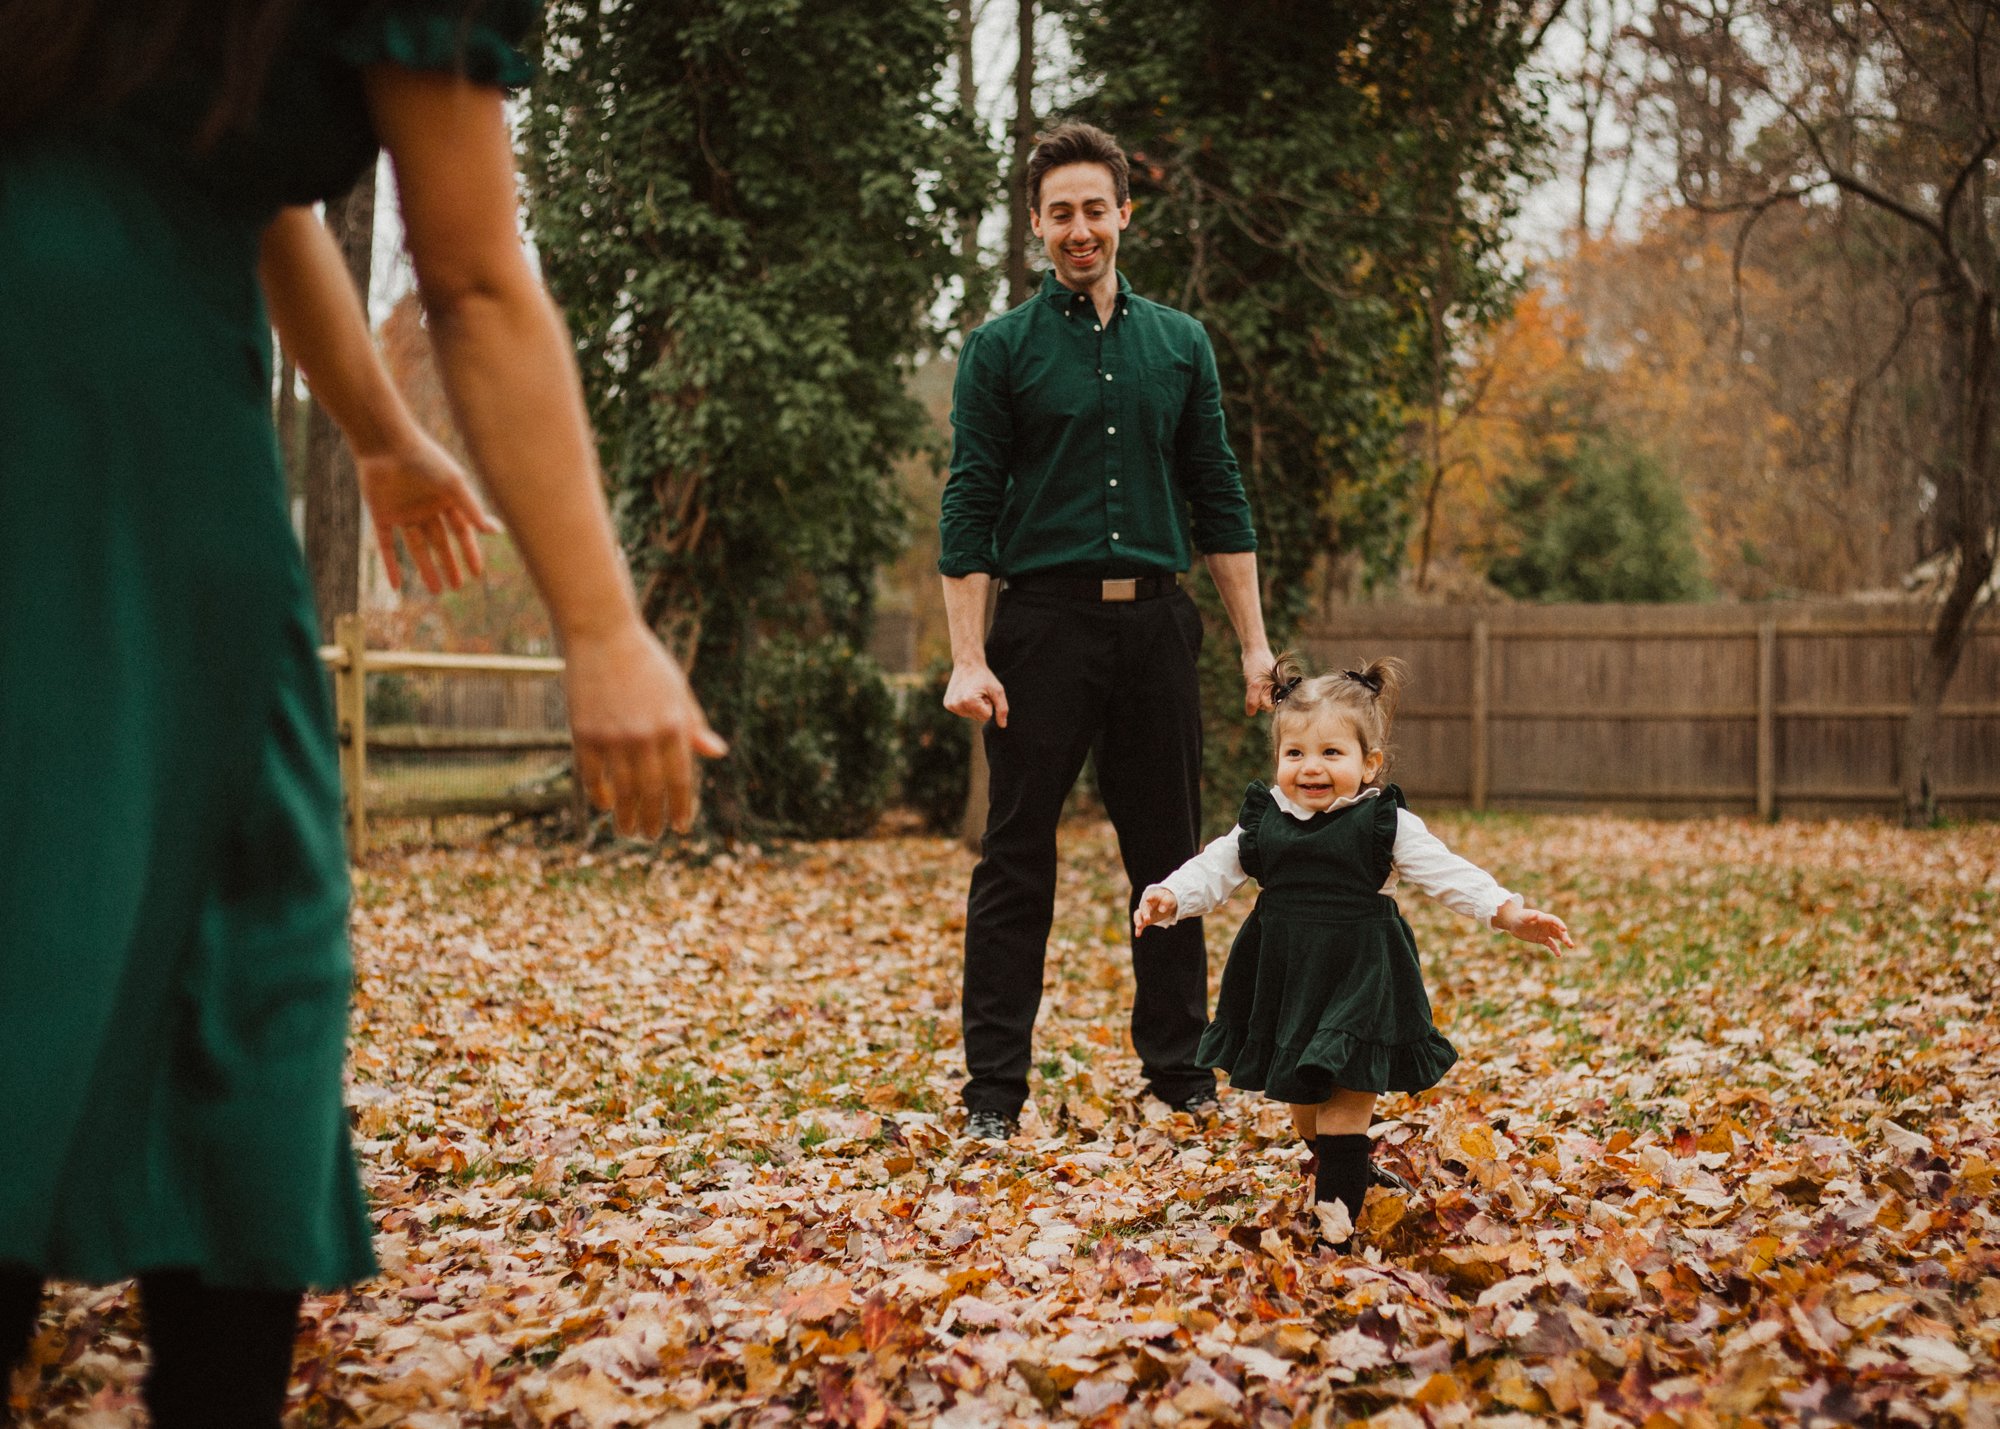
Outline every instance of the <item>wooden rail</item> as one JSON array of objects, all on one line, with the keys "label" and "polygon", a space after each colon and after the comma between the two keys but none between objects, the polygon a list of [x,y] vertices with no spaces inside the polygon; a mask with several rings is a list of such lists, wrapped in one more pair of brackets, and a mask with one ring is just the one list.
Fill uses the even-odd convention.
[{"label": "wooden rail", "polygon": [[534,789],[495,794],[421,795],[370,808],[367,794],[369,751],[388,752],[523,754],[565,752],[571,745],[567,731],[542,729],[443,728],[431,726],[387,725],[371,730],[367,716],[367,680],[370,675],[407,673],[547,679],[561,674],[565,663],[557,658],[459,654],[367,649],[359,616],[338,617],[334,643],[320,647],[319,656],[332,675],[350,854],[358,860],[367,849],[367,816],[430,816],[552,811],[571,803],[573,795],[560,789]]}]

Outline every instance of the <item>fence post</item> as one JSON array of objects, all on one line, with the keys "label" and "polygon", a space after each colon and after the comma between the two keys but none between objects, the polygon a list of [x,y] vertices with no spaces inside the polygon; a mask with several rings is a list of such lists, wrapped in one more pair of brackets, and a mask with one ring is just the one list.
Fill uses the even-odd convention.
[{"label": "fence post", "polygon": [[1756,798],[1758,818],[1768,820],[1774,816],[1776,785],[1775,752],[1775,663],[1776,621],[1768,616],[1758,622],[1757,636]]},{"label": "fence post", "polygon": [[357,613],[335,617],[335,638],[345,657],[336,676],[336,715],[340,744],[341,769],[348,822],[348,840],[351,859],[359,860],[365,855],[367,834],[365,796],[366,758],[366,646],[361,618]]},{"label": "fence post", "polygon": [[1490,694],[1490,624],[1484,617],[1475,619],[1472,630],[1471,753],[1471,803],[1474,810],[1483,811],[1487,805],[1489,788],[1488,737]]}]

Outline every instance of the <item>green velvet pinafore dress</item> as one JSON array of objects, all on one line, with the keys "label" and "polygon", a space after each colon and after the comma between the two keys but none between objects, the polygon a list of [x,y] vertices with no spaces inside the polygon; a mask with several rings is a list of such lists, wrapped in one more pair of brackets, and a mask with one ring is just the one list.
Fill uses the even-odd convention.
[{"label": "green velvet pinafore dress", "polygon": [[1338,1090],[1419,1092],[1437,1084],[1457,1059],[1457,1051],[1433,1025],[1413,937],[1393,898],[1380,892],[1391,875],[1401,791],[1390,785],[1380,794],[1301,821],[1281,810],[1264,784],[1250,784],[1240,814],[1239,859],[1262,890],[1225,963],[1215,1016],[1205,1030],[1197,1054],[1201,1064],[1226,1071],[1233,1085],[1293,1104],[1318,1104]]},{"label": "green velvet pinafore dress", "polygon": [[463,4],[301,0],[250,127],[203,151],[192,144],[216,82],[195,57],[107,118],[50,126],[0,144],[0,1265],[99,1283],[154,1269],[192,1269],[212,1285],[277,1289],[340,1285],[372,1271],[370,1232],[341,1097],[351,967],[346,931],[348,885],[332,720],[311,603],[274,443],[269,327],[257,279],[260,234],[280,207],[344,193],[378,153],[362,92],[362,67],[383,62],[459,72],[480,83],[521,83],[528,68],[505,40],[532,19],[532,7],[488,3],[479,13],[518,12],[496,27],[467,23]]}]

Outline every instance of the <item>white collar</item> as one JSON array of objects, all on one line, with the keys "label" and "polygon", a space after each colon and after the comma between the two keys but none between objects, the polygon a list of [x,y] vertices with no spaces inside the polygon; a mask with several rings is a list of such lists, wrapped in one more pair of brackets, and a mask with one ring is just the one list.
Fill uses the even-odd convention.
[{"label": "white collar", "polygon": [[[1308,820],[1315,816],[1315,811],[1310,810],[1292,800],[1273,784],[1270,792],[1276,804],[1283,812],[1299,820]],[[1354,795],[1338,799],[1326,809],[1317,812],[1333,812],[1381,794],[1382,790],[1378,787],[1370,786],[1359,791]]]}]

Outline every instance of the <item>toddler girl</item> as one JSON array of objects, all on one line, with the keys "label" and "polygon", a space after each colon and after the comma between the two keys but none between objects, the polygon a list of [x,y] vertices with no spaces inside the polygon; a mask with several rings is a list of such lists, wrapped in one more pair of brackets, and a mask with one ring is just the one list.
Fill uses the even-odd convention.
[{"label": "toddler girl", "polygon": [[1433,1025],[1412,936],[1390,892],[1404,879],[1447,906],[1554,952],[1573,945],[1561,918],[1531,909],[1476,866],[1450,852],[1405,806],[1400,790],[1384,783],[1389,723],[1405,673],[1401,661],[1386,658],[1356,669],[1303,680],[1296,658],[1286,654],[1273,671],[1275,785],[1250,784],[1236,826],[1143,896],[1134,914],[1135,931],[1205,914],[1253,877],[1262,890],[1227,959],[1214,1018],[1202,1036],[1197,1060],[1226,1071],[1234,1084],[1289,1103],[1295,1127],[1315,1153],[1315,1200],[1338,1203],[1357,1219],[1370,1178],[1368,1129],[1376,1096],[1386,1091],[1417,1092],[1438,1084],[1458,1055]]}]

